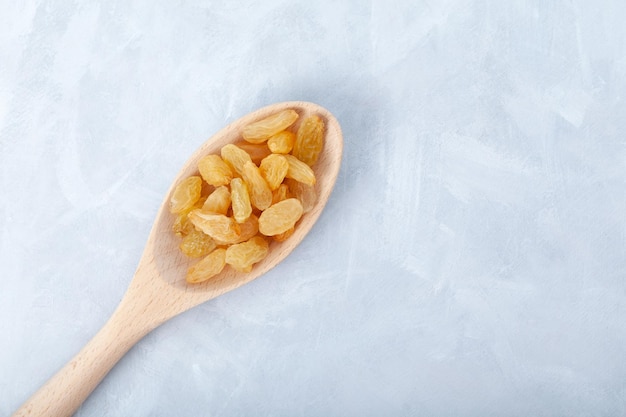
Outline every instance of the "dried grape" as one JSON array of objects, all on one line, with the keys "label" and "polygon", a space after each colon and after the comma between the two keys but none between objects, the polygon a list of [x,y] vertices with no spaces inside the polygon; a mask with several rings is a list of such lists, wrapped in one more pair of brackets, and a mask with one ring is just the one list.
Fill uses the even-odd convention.
[{"label": "dried grape", "polygon": [[289,168],[286,177],[291,178],[302,183],[310,185],[314,185],[316,181],[315,175],[312,169],[305,163],[301,161],[297,158],[291,155],[284,155],[287,160],[289,164]]},{"label": "dried grape", "polygon": [[294,198],[289,198],[273,205],[261,213],[259,217],[259,230],[263,235],[272,236],[283,233],[293,226],[300,218],[303,213],[302,205],[298,199]]},{"label": "dried grape", "polygon": [[283,131],[276,134],[269,138],[267,142],[267,146],[272,153],[286,154],[292,151],[296,137],[294,133],[290,131]]},{"label": "dried grape", "polygon": [[220,273],[226,264],[241,272],[250,272],[254,264],[268,255],[270,238],[276,242],[283,242],[293,235],[297,224],[303,214],[309,212],[315,205],[317,200],[315,172],[309,167],[316,162],[323,147],[324,121],[318,116],[311,116],[302,121],[295,134],[288,129],[298,118],[298,112],[288,109],[248,125],[242,131],[243,141],[223,146],[218,154],[204,156],[198,162],[198,174],[181,181],[174,189],[170,201],[170,210],[175,216],[172,227],[173,232],[182,238],[180,245],[181,252],[191,258],[203,258],[188,270],[187,281],[192,284],[202,282]]},{"label": "dried grape", "polygon": [[201,195],[202,187],[202,178],[198,176],[192,176],[183,180],[175,187],[170,200],[170,213],[180,213],[191,208],[197,202]]},{"label": "dried grape", "polygon": [[218,155],[207,155],[198,161],[198,168],[201,175],[205,182],[216,187],[227,185],[233,177],[233,173],[229,165]]},{"label": "dried grape", "polygon": [[226,255],[225,262],[238,271],[243,272],[250,272],[253,265],[267,256],[269,246],[266,240],[260,236],[255,236],[247,241],[229,246],[226,250]]},{"label": "dried grape", "polygon": [[284,130],[293,124],[298,119],[298,113],[291,109],[287,109],[250,124],[243,128],[242,136],[245,140],[251,143],[262,143],[275,134]]},{"label": "dried grape", "polygon": [[219,214],[203,212],[202,210],[194,210],[189,213],[189,219],[195,227],[211,237],[217,241],[229,243],[237,240],[241,234],[241,230],[239,224],[231,217]]},{"label": "dried grape", "polygon": [[172,226],[172,231],[173,229],[174,234],[180,237],[184,237],[194,229],[194,227],[191,223],[188,218],[188,212],[182,212],[184,213],[179,213],[176,217]]},{"label": "dried grape", "polygon": [[242,149],[237,146],[233,144],[228,144],[221,148],[221,155],[223,160],[241,177],[244,164],[249,161],[252,162],[250,155]]},{"label": "dried grape", "polygon": [[248,187],[250,195],[250,200],[253,206],[260,210],[264,210],[271,205],[272,199],[272,192],[257,166],[252,162],[245,162],[243,169],[242,176]]},{"label": "dried grape", "polygon": [[248,187],[244,181],[240,178],[234,178],[231,182],[231,198],[232,202],[233,216],[238,223],[243,223],[249,217],[252,212],[252,209]]},{"label": "dried grape", "polygon": [[226,250],[222,248],[218,248],[214,250],[203,259],[188,269],[188,272],[186,277],[186,281],[193,284],[203,282],[220,273],[223,269],[225,265]]},{"label": "dried grape", "polygon": [[187,256],[194,258],[205,256],[211,252],[217,246],[211,237],[200,231],[194,229],[181,240],[180,247],[181,251]]},{"label": "dried grape", "polygon": [[231,194],[227,186],[220,186],[213,191],[207,198],[202,207],[202,211],[226,215],[231,205]]},{"label": "dried grape", "polygon": [[285,156],[278,154],[271,154],[262,160],[259,169],[261,174],[266,181],[269,187],[272,191],[277,189],[281,184],[287,173],[289,168],[289,164]]},{"label": "dried grape", "polygon": [[306,118],[302,121],[297,133],[292,153],[296,157],[311,167],[316,162],[323,146],[324,124],[323,120],[318,115],[313,115]]}]

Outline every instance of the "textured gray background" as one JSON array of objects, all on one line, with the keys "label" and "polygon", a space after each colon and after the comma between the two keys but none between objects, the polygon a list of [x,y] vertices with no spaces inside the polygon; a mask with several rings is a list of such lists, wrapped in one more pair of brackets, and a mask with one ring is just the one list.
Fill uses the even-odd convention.
[{"label": "textured gray background", "polygon": [[497,1],[477,0],[336,2],[322,1],[18,1],[0,0],[0,416],[8,415],[91,338],[116,307],[134,271],[162,196],[178,169],[196,147],[223,126],[253,109],[282,100],[309,100],[325,106],[337,116],[345,133],[345,154],[339,181],[329,205],[311,234],[281,266],[251,284],[183,314],[154,331],[129,352],[81,408],[78,416],[315,416],[388,415],[477,416],[626,416],[626,7],[624,1]]}]

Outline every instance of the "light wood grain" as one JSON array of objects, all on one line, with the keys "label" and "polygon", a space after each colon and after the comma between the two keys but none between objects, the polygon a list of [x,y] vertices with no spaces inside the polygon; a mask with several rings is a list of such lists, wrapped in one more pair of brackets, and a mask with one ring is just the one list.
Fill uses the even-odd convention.
[{"label": "light wood grain", "polygon": [[[202,145],[189,159],[174,180],[161,205],[136,272],[120,304],[106,324],[82,350],[16,411],[15,416],[43,416],[58,417],[72,415],[111,369],[130,348],[149,332],[169,319],[191,308],[247,283],[262,275],[283,260],[303,239],[319,217],[332,191],[340,168],[343,145],[341,129],[335,117],[327,110],[315,104],[306,102],[284,102],[265,107],[247,115],[227,126]],[[221,274],[202,284],[188,285],[185,280],[185,274],[192,262],[178,250],[179,240],[171,231],[174,218],[168,211],[168,204],[173,187],[182,179],[197,173],[197,161],[204,155],[218,152],[223,145],[241,140],[241,131],[245,125],[287,108],[295,109],[300,115],[299,120],[310,114],[319,114],[326,122],[326,141],[320,157],[313,167],[317,178],[316,189],[319,197],[313,209],[303,216],[294,234],[284,242],[271,244],[268,256],[254,267],[251,273],[240,273],[226,267]]]}]

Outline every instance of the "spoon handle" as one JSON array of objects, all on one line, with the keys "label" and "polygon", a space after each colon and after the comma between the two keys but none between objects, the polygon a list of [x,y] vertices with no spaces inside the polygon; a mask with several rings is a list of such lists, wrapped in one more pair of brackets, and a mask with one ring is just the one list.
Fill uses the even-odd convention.
[{"label": "spoon handle", "polygon": [[128,304],[123,301],[109,320],[95,336],[89,341],[81,351],[62,368],[42,387],[15,412],[14,417],[21,416],[38,416],[52,417],[71,416],[78,408],[106,375],[130,348],[158,324],[141,320],[130,320],[132,308],[128,308]]}]

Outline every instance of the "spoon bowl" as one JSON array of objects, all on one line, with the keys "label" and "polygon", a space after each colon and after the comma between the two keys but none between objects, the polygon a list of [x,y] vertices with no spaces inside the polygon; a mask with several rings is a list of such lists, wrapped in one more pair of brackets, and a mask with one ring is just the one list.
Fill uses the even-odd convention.
[{"label": "spoon bowl", "polygon": [[[15,412],[14,416],[69,416],[74,412],[125,353],[146,334],[169,319],[200,304],[254,280],[281,262],[302,240],[310,230],[320,215],[330,195],[336,181],[341,162],[343,142],[340,126],[336,119],[329,111],[314,103],[295,101],[274,104],[255,111],[226,126],[198,148],[180,170],[166,194],[148,238],[145,249],[133,278],[117,309],[103,327],[86,346]],[[325,143],[318,160],[313,167],[316,177],[317,201],[311,210],[303,215],[297,226],[293,235],[283,242],[272,242],[267,256],[253,267],[252,271],[247,273],[238,272],[231,268],[225,268],[220,274],[200,284],[188,284],[185,279],[187,269],[195,262],[182,254],[179,248],[180,239],[172,233],[174,217],[169,211],[169,201],[174,188],[181,180],[197,173],[197,164],[200,158],[209,154],[217,154],[225,144],[240,142],[242,127],[285,109],[294,109],[300,116],[295,126],[305,117],[317,113],[325,122]]]}]

